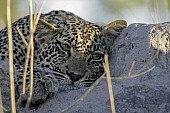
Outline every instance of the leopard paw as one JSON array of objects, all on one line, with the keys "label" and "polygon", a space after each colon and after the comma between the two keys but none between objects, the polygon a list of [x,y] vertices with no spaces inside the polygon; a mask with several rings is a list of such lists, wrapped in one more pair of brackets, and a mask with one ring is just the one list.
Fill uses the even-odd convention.
[{"label": "leopard paw", "polygon": [[[44,76],[44,77],[40,79],[36,78],[34,80],[33,87],[33,91],[31,100],[31,104],[35,105],[38,104],[45,102],[47,99],[53,97],[58,91],[58,89],[59,85],[57,80],[53,77],[49,75],[48,75]],[[22,98],[22,101],[26,101],[28,97],[29,93],[29,89],[28,91],[29,88],[28,88]]]}]

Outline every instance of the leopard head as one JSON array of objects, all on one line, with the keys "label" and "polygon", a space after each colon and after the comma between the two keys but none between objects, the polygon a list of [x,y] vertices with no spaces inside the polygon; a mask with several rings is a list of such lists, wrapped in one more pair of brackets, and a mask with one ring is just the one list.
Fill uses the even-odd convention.
[{"label": "leopard head", "polygon": [[65,86],[71,85],[76,87],[85,86],[89,86],[93,83],[104,73],[103,62],[104,54],[107,53],[107,48],[111,45],[114,40],[120,33],[125,26],[126,22],[124,20],[120,25],[113,22],[105,26],[99,26],[95,24],[86,21],[78,17],[71,13],[65,13],[60,12],[60,14],[52,11],[50,15],[58,15],[55,17],[61,17],[54,20],[54,18],[49,21],[50,17],[46,18],[40,17],[56,27],[56,30],[50,29],[49,26],[43,23],[39,22],[37,29],[35,33],[35,41],[38,49],[37,50],[38,65],[43,68],[52,70],[55,77],[60,81],[60,85]]}]

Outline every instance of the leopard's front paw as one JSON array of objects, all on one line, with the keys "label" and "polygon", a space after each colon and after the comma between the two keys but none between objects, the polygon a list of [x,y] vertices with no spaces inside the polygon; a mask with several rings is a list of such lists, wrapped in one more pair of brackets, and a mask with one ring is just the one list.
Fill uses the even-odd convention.
[{"label": "leopard's front paw", "polygon": [[[46,101],[46,99],[50,98],[55,95],[58,91],[58,87],[59,87],[58,81],[49,75],[50,76],[46,75],[48,76],[45,76],[41,79],[35,78],[34,80],[33,87],[33,91],[32,95],[31,104],[38,104],[42,103]],[[23,96],[22,101],[26,101],[28,97],[29,93],[29,92],[28,88],[26,92]]]}]

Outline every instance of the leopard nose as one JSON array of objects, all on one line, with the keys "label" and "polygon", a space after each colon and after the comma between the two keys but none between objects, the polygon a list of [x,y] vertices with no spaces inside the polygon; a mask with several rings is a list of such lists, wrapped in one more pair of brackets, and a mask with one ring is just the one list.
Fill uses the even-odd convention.
[{"label": "leopard nose", "polygon": [[77,74],[73,72],[69,72],[68,74],[73,83],[76,81],[77,81],[83,76],[81,74]]}]

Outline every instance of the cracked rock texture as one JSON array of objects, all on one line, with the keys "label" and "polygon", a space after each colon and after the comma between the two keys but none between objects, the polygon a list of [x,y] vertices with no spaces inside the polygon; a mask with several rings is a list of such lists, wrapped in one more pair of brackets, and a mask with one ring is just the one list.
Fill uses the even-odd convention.
[{"label": "cracked rock texture", "polygon": [[[111,74],[113,78],[112,82],[113,92],[115,100],[116,113],[170,113],[170,50],[170,23],[163,23],[161,24],[148,25],[146,24],[133,24],[129,25],[115,41],[113,46],[111,47],[110,62],[110,68]],[[111,110],[109,97],[107,83],[106,79],[103,79],[85,99],[81,102],[66,112],[67,113],[111,113]],[[29,110],[28,113],[60,113],[64,109],[68,107],[71,103],[76,101],[83,93],[89,89],[87,88],[83,88],[78,90],[73,90],[65,92],[59,92],[56,96],[52,98],[47,100],[44,104],[41,104],[38,108]],[[2,94],[5,88],[1,86]]]}]

